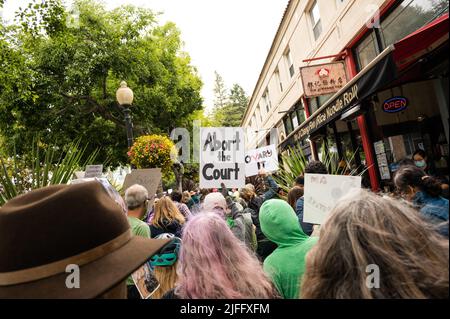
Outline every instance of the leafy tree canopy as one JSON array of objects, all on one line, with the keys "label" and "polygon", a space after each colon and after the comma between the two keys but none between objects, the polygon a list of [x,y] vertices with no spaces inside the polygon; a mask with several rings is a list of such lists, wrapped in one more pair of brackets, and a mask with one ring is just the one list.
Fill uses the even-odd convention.
[{"label": "leafy tree canopy", "polygon": [[55,143],[62,146],[80,137],[83,144],[89,143],[91,150],[101,147],[100,162],[108,158],[113,166],[126,162],[126,138],[124,116],[116,102],[115,93],[121,81],[125,80],[134,92],[135,98],[132,109],[135,136],[153,133],[168,133],[175,127],[184,124],[194,111],[201,110],[203,101],[200,95],[202,83],[186,52],[182,50],[183,44],[180,37],[180,32],[173,22],[158,26],[155,14],[151,10],[129,6],[124,6],[108,12],[100,1],[92,0],[76,0],[72,9],[65,8],[59,0],[35,0],[17,13],[15,25],[0,28],[0,129],[2,148],[11,149],[15,145],[18,153],[24,154],[30,151],[32,138],[38,134],[47,143]]}]

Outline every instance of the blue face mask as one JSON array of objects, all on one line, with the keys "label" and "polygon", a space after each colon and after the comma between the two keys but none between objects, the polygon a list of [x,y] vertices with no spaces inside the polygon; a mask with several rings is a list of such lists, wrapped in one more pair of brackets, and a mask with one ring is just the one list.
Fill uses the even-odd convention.
[{"label": "blue face mask", "polygon": [[427,164],[426,164],[425,160],[420,160],[422,161],[415,161],[415,165],[419,168],[425,168]]}]

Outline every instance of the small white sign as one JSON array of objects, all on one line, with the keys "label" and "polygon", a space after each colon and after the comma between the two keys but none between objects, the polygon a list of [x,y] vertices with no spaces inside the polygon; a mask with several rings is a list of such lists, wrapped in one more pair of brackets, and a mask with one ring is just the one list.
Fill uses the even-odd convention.
[{"label": "small white sign", "polygon": [[201,128],[200,135],[200,187],[208,189],[211,188],[219,188],[222,182],[228,188],[239,188],[245,186],[245,145],[244,130],[241,128]]},{"label": "small white sign", "polygon": [[84,178],[96,178],[94,177],[100,178],[102,177],[103,167],[103,165],[88,165],[87,164],[85,173]]},{"label": "small white sign", "polygon": [[305,174],[304,197],[304,214],[303,221],[307,223],[318,224],[323,224],[328,215],[339,200],[345,196],[354,192],[359,192],[361,189],[362,176],[345,176],[333,175],[311,174]]},{"label": "small white sign", "polygon": [[278,156],[277,150],[275,145],[271,145],[269,146],[260,148],[248,151],[245,158],[245,164],[246,177],[256,176],[262,168],[267,172],[273,172],[277,171],[279,167]]}]

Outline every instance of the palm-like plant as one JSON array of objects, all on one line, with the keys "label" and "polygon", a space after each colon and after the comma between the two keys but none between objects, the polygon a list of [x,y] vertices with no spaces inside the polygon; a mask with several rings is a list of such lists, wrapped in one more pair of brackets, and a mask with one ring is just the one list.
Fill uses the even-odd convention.
[{"label": "palm-like plant", "polygon": [[[280,188],[286,193],[294,186],[296,178],[304,174],[305,168],[308,164],[308,160],[304,154],[301,146],[293,147],[290,147],[287,152],[281,156],[281,159],[278,172],[274,177]],[[362,170],[361,167],[353,167],[351,166],[358,151],[351,153],[349,157],[343,158],[338,157],[337,153],[327,152],[322,147],[321,156],[321,160],[328,169],[329,174],[334,175],[351,175],[355,176],[364,174],[365,170]]]},{"label": "palm-like plant", "polygon": [[33,149],[31,153],[31,160],[27,161],[15,154],[6,160],[0,157],[0,205],[4,204],[9,200],[17,196],[32,190],[51,185],[66,184],[71,180],[75,171],[93,163],[96,159],[99,153],[99,148],[92,153],[85,157],[87,146],[81,147],[79,141],[69,144],[66,149],[62,150],[52,146],[47,146],[42,153],[39,141],[33,144]]}]

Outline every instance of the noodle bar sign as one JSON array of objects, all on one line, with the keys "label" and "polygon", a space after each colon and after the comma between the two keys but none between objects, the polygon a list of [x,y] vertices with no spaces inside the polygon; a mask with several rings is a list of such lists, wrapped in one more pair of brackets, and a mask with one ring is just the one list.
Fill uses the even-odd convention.
[{"label": "noodle bar sign", "polygon": [[358,85],[356,84],[351,87],[345,92],[337,99],[333,103],[326,107],[322,110],[309,121],[304,127],[300,129],[299,134],[299,138],[302,139],[307,136],[312,132],[333,120],[336,116],[341,114],[343,110],[353,103],[354,101],[358,100]]}]

